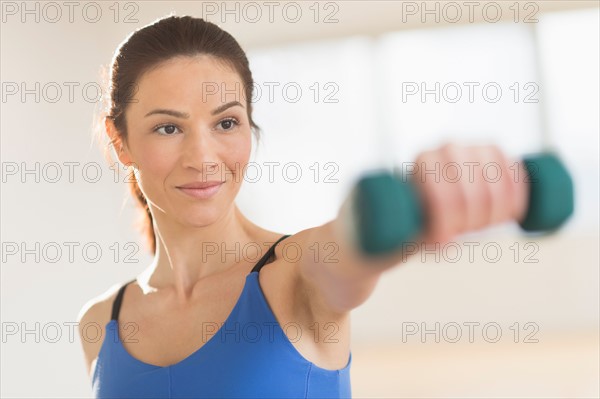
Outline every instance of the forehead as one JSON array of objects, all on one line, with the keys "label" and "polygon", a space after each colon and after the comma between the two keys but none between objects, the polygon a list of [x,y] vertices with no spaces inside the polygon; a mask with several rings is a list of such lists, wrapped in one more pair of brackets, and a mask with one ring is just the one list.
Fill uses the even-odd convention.
[{"label": "forehead", "polygon": [[232,101],[238,101],[245,105],[245,98],[242,80],[236,71],[226,64],[210,56],[202,55],[191,57],[178,57],[164,62],[145,72],[138,80],[134,97],[137,109],[145,109],[156,106],[170,105],[174,107],[196,107],[202,104],[220,104]]}]

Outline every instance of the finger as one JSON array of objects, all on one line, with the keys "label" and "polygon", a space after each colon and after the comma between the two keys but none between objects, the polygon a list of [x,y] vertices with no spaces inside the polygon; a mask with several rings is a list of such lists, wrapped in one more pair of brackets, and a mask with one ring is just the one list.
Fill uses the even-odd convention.
[{"label": "finger", "polygon": [[529,190],[529,185],[526,180],[528,173],[524,163],[519,161],[512,163],[511,168],[515,170],[511,177],[510,181],[512,189],[513,202],[514,206],[513,210],[512,219],[520,222],[520,221],[524,220],[528,208]]},{"label": "finger", "polygon": [[489,194],[488,214],[484,226],[493,225],[510,219],[514,211],[513,186],[510,181],[510,177],[507,160],[500,148],[494,145],[477,147],[478,156],[482,164],[482,172],[483,186]]},{"label": "finger", "polygon": [[458,174],[451,175],[449,172],[450,168],[446,167],[445,179],[454,184],[461,193],[463,198],[464,210],[460,223],[456,223],[459,233],[472,230],[484,224],[488,218],[486,205],[489,200],[485,190],[481,188],[482,183],[481,172],[481,162],[480,157],[477,153],[476,147],[467,147],[450,144],[441,148],[446,155],[446,159],[459,167]]},{"label": "finger", "polygon": [[439,242],[446,242],[459,231],[460,227],[464,220],[465,207],[462,192],[456,184],[452,184],[442,177],[442,168],[448,162],[442,150],[424,151],[417,159],[417,165],[419,169],[417,183],[421,192],[427,216],[426,227],[428,239]]}]

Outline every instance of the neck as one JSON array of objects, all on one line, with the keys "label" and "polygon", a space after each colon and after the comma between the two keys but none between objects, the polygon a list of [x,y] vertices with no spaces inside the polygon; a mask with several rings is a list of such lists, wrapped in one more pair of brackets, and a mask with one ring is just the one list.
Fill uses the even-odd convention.
[{"label": "neck", "polygon": [[[138,281],[145,292],[164,290],[172,290],[178,302],[184,304],[190,301],[194,288],[198,282],[211,276],[230,271],[238,264],[242,263],[245,252],[246,245],[255,242],[257,235],[257,227],[242,214],[234,203],[228,212],[212,224],[200,227],[181,224],[171,219],[164,218],[160,214],[154,221],[154,226],[156,238],[156,254],[150,267],[142,273]],[[257,243],[262,251],[262,243]]]}]

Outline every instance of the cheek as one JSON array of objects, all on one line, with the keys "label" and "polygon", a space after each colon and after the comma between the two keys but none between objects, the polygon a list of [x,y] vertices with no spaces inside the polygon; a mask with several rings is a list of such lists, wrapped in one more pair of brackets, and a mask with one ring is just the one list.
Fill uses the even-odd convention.
[{"label": "cheek", "polygon": [[230,150],[227,158],[228,162],[227,168],[236,172],[235,166],[239,164],[238,169],[242,170],[250,160],[251,149],[252,145],[251,138],[248,136],[243,139],[236,142],[232,148],[236,149],[232,151]]},{"label": "cheek", "polygon": [[164,183],[171,169],[173,160],[170,157],[169,152],[165,151],[164,146],[145,145],[136,155],[136,165],[138,169],[138,178],[141,188],[150,200],[154,194],[164,191]]}]

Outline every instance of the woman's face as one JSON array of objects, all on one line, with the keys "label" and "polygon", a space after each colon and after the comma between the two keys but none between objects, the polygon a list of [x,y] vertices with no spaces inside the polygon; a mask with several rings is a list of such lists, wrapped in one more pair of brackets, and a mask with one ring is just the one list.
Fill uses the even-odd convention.
[{"label": "woman's face", "polygon": [[[127,106],[126,117],[128,137],[123,149],[125,162],[133,162],[140,187],[151,207],[155,218],[163,213],[183,224],[202,226],[212,223],[230,207],[240,189],[251,150],[251,133],[242,81],[236,72],[209,56],[174,58],[147,72],[139,79],[133,101]],[[206,198],[209,193],[182,188],[183,185],[216,181],[223,182],[214,194]]]}]

